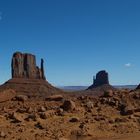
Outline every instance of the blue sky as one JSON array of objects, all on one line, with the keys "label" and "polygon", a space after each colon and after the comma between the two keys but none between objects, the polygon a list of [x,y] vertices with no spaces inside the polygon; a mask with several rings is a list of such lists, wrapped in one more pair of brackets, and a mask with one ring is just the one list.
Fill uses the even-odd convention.
[{"label": "blue sky", "polygon": [[140,81],[140,7],[140,0],[0,0],[0,55],[1,59],[0,64],[0,83],[3,83],[11,77],[10,69],[11,57],[14,51],[28,52],[36,55],[38,64],[39,64],[40,58],[44,58],[45,62],[46,74],[47,80],[54,85],[90,85],[92,82],[92,76],[96,74],[100,70],[106,69],[109,73],[110,79],[110,83],[114,85],[123,84],[138,84]]}]

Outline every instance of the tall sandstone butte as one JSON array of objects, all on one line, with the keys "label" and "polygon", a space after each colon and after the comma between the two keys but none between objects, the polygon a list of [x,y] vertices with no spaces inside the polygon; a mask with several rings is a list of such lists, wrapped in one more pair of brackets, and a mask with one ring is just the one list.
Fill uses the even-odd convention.
[{"label": "tall sandstone butte", "polygon": [[11,66],[12,68],[12,78],[21,78],[36,79],[41,79],[46,80],[44,72],[44,62],[42,58],[41,60],[41,67],[40,69],[37,65],[36,67],[36,59],[35,55],[30,54],[26,53],[17,52],[13,54]]},{"label": "tall sandstone butte", "polygon": [[96,86],[100,86],[105,84],[109,84],[109,78],[107,77],[109,77],[107,72],[104,70],[102,71],[101,71],[96,74],[96,78],[94,79],[93,80],[93,85]]},{"label": "tall sandstone butte", "polygon": [[104,86],[105,89],[113,89],[113,88],[109,83],[109,78],[108,73],[104,70],[100,71],[96,74],[96,78],[94,75],[93,80],[93,84],[89,87],[87,88],[89,89],[93,89],[99,87]]}]

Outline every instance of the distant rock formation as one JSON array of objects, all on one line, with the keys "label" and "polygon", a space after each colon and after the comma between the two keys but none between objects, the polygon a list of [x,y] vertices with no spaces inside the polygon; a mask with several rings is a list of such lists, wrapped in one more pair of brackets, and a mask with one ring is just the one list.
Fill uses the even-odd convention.
[{"label": "distant rock formation", "polygon": [[41,61],[41,67],[40,69],[37,65],[36,67],[36,59],[34,55],[26,53],[25,54],[18,52],[17,52],[13,54],[11,68],[12,66],[12,78],[21,78],[36,79],[41,79],[45,80],[46,78],[45,79],[44,68],[44,62],[42,58]]},{"label": "distant rock formation", "polygon": [[102,87],[103,90],[114,89],[109,83],[109,78],[108,73],[104,70],[100,71],[96,74],[96,78],[94,75],[93,79],[93,83],[89,88],[88,86],[88,90],[91,90],[97,88]]},{"label": "distant rock formation", "polygon": [[136,90],[140,90],[140,83],[136,88]]},{"label": "distant rock formation", "polygon": [[104,70],[99,72],[98,72],[95,79],[94,77],[93,80],[93,84],[95,87],[100,86],[105,84],[109,84],[109,82],[108,73]]}]

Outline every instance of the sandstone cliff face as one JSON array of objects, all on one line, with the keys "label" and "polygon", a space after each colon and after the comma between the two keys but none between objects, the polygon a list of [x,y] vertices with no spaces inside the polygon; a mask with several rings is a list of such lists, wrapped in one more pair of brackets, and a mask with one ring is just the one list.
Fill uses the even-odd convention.
[{"label": "sandstone cliff face", "polygon": [[37,65],[36,67],[36,59],[34,55],[25,53],[25,54],[18,52],[17,52],[13,54],[11,66],[12,68],[12,78],[21,78],[36,79],[45,79],[43,80],[47,79],[45,77],[44,70],[44,66],[43,62],[44,63],[43,59],[41,59],[41,67],[40,69]]}]

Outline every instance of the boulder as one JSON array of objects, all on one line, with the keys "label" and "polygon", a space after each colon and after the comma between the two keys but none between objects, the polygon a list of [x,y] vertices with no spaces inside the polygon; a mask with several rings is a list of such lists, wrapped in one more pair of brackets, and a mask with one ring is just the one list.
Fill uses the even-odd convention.
[{"label": "boulder", "polygon": [[28,100],[28,96],[24,95],[16,95],[13,100],[18,101],[23,101],[24,102]]},{"label": "boulder", "polygon": [[46,110],[47,109],[43,106],[41,106],[38,111],[39,112],[45,112]]},{"label": "boulder", "polygon": [[62,108],[58,108],[57,111],[57,115],[62,116],[64,115],[64,110]]},{"label": "boulder", "polygon": [[62,106],[61,106],[64,110],[65,111],[72,111],[76,109],[76,107],[75,102],[74,102],[71,100],[65,100]]},{"label": "boulder", "polygon": [[105,90],[103,97],[113,97],[113,91],[111,90],[107,90],[106,92]]},{"label": "boulder", "polygon": [[28,115],[25,119],[27,121],[36,121],[38,117],[37,118],[37,114],[33,113],[29,114]]},{"label": "boulder", "polygon": [[0,133],[0,137],[2,138],[6,138],[6,134],[2,131]]},{"label": "boulder", "polygon": [[34,111],[32,107],[28,107],[26,110],[26,113],[30,113],[29,114],[34,112]]},{"label": "boulder", "polygon": [[52,110],[47,110],[49,111],[39,113],[41,119],[46,119],[51,117],[55,115],[56,113],[56,111]]},{"label": "boulder", "polygon": [[75,122],[79,122],[81,120],[77,117],[72,117],[70,120],[70,122],[75,123]]},{"label": "boulder", "polygon": [[133,107],[133,106],[125,104],[121,104],[121,108],[120,106],[121,111],[120,109],[122,115],[130,115],[134,114],[135,110]]},{"label": "boulder", "polygon": [[48,97],[47,96],[46,101],[61,101],[65,98],[61,95],[53,95]]},{"label": "boulder", "polygon": [[93,109],[94,106],[93,102],[89,101],[86,103],[86,107],[89,109]]},{"label": "boulder", "polygon": [[8,118],[13,119],[13,122],[18,123],[23,121],[23,118],[17,113],[14,112],[8,116],[10,117]]}]

